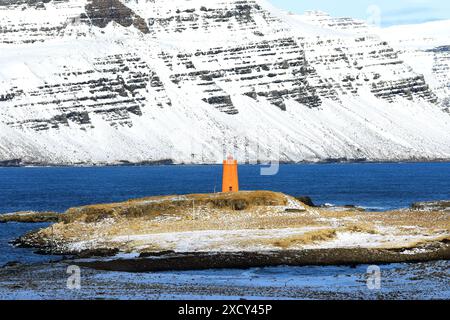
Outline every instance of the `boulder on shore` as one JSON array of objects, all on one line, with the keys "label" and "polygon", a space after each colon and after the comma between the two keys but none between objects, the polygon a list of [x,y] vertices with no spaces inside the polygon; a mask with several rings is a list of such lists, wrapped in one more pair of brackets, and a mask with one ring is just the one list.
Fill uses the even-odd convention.
[{"label": "boulder on shore", "polygon": [[438,201],[420,202],[412,203],[411,208],[415,210],[426,211],[450,211],[450,200],[446,200],[442,201]]},{"label": "boulder on shore", "polygon": [[0,223],[16,222],[23,223],[31,223],[54,222],[58,222],[62,214],[55,212],[43,212],[26,211],[22,212],[10,213],[0,215]]}]

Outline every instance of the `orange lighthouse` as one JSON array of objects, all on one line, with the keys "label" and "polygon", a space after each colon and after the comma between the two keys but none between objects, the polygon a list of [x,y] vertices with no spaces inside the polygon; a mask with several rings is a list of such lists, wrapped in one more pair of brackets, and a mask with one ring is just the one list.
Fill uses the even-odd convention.
[{"label": "orange lighthouse", "polygon": [[223,175],[222,192],[238,192],[239,190],[238,171],[238,164],[237,160],[234,160],[232,156],[229,156],[223,163]]}]

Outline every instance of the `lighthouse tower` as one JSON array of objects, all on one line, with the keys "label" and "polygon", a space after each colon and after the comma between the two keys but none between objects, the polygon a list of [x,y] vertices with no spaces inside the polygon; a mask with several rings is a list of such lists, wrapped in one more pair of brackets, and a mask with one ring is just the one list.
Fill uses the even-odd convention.
[{"label": "lighthouse tower", "polygon": [[223,163],[223,175],[222,192],[238,192],[239,190],[238,171],[238,164],[237,160],[234,160],[232,156],[229,156]]}]

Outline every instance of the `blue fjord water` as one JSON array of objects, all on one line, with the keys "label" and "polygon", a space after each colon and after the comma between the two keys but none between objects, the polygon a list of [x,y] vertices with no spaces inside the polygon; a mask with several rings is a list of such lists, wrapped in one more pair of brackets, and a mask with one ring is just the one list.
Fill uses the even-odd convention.
[{"label": "blue fjord water", "polygon": [[[98,167],[0,168],[0,213],[28,210],[40,211],[49,210],[62,212],[70,207],[98,203],[105,203],[147,196],[160,195],[213,192],[220,189],[221,179],[221,166],[206,165],[204,166],[159,166],[137,167]],[[239,171],[241,188],[247,190],[270,190],[283,192],[292,195],[308,195],[318,204],[330,203],[338,205],[353,204],[375,210],[386,210],[407,207],[413,202],[418,201],[450,199],[450,163],[355,163],[351,164],[313,164],[281,165],[279,173],[273,176],[260,176],[261,166],[241,165]],[[7,242],[29,230],[44,226],[24,224],[0,224],[0,265],[5,262],[14,260],[23,261],[36,261],[36,256],[30,257],[30,251],[12,248]]]}]

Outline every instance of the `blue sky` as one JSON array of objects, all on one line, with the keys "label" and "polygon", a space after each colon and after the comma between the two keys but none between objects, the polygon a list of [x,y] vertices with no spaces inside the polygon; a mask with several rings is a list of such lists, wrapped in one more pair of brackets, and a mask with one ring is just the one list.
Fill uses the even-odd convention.
[{"label": "blue sky", "polygon": [[370,12],[374,12],[374,6],[379,7],[381,26],[388,26],[402,24],[420,23],[430,21],[446,19],[450,19],[450,1],[446,0],[381,0],[377,1],[373,0],[268,0],[276,6],[282,9],[299,13],[313,9],[325,11],[334,16],[346,16],[364,19],[368,19]]}]

